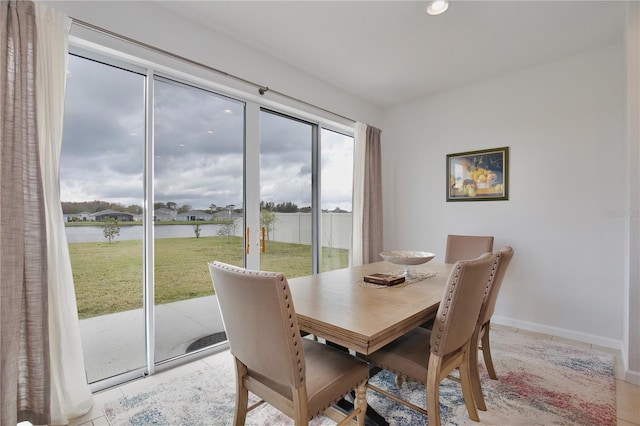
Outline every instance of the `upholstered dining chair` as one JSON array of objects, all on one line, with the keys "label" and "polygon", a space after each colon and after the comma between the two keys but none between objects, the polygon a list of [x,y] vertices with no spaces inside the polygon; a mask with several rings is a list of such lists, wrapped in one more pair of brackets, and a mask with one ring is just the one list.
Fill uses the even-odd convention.
[{"label": "upholstered dining chair", "polygon": [[493,248],[494,236],[458,235],[448,235],[445,256],[445,263],[454,263],[460,260],[474,259],[486,252],[492,252]]},{"label": "upholstered dining chair", "polygon": [[[482,351],[485,364],[489,377],[495,380],[497,377],[491,356],[490,345],[490,320],[495,310],[495,306],[504,276],[514,254],[513,247],[506,246],[495,253],[497,258],[494,271],[482,304],[476,329],[472,338],[471,348],[477,347]],[[478,409],[485,411],[486,405],[482,391],[478,365],[478,351],[472,350],[470,359],[472,386],[474,396]]]},{"label": "upholstered dining chair", "polygon": [[[313,340],[301,337],[288,282],[282,273],[251,271],[219,262],[210,262],[209,266],[214,288],[217,296],[232,355],[235,359],[237,388],[234,425],[244,425],[247,413],[263,402],[267,402],[294,420],[296,425],[304,425],[354,389],[356,394],[354,410],[338,424],[344,424],[356,418],[359,425],[363,425],[367,408],[366,395],[366,385],[369,375],[369,369],[367,363],[351,355]],[[248,391],[263,399],[258,403],[248,407]]]},{"label": "upholstered dining chair", "polygon": [[[447,242],[445,254],[445,263],[454,263],[460,260],[474,259],[485,253],[493,251],[494,236],[454,235],[451,234],[447,236]],[[432,318],[421,325],[422,328],[432,329],[434,319]]]},{"label": "upholstered dining chair", "polygon": [[[493,253],[486,253],[476,259],[457,261],[449,276],[445,291],[437,312],[433,330],[418,327],[408,333],[369,355],[361,355],[366,359],[380,368],[393,372],[399,378],[411,380],[425,384],[427,405],[425,409],[402,399],[389,392],[369,383],[369,388],[428,416],[430,425],[440,425],[439,383],[457,368],[459,370],[463,396],[470,418],[475,421],[480,421],[472,393],[470,363],[470,353],[478,350],[471,347],[471,339],[475,330],[484,294],[491,278],[496,257]],[[397,380],[397,385],[401,384],[402,380]]]}]

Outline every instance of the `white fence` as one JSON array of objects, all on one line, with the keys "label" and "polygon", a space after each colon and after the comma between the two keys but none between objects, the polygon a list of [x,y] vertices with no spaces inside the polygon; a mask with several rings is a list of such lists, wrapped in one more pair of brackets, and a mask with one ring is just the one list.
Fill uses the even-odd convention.
[{"label": "white fence", "polygon": [[[311,245],[311,213],[275,213],[275,220],[273,224],[273,228],[268,237],[271,241]],[[352,213],[343,213],[323,212],[322,217],[321,224],[322,246],[343,249],[351,249],[352,221]],[[235,227],[236,231],[236,235],[241,235],[242,229],[242,218],[239,218],[240,224]]]}]

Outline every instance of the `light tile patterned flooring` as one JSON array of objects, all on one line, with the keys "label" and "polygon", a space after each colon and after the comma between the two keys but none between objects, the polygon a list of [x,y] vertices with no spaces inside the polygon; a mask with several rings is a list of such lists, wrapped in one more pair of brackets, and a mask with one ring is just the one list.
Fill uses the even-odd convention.
[{"label": "light tile patterned flooring", "polygon": [[[90,412],[83,416],[75,419],[71,422],[69,426],[110,426],[103,413],[103,403],[114,401],[126,395],[131,395],[153,387],[158,384],[203,368],[209,365],[210,360],[217,355],[212,356],[139,380],[114,388],[94,394],[94,406]],[[618,426],[640,426],[640,387],[620,380],[622,374],[620,354],[610,349],[586,343],[509,327],[494,325],[493,327],[533,336],[542,339],[549,339],[598,351],[612,352],[615,357],[616,379],[616,393]]]}]

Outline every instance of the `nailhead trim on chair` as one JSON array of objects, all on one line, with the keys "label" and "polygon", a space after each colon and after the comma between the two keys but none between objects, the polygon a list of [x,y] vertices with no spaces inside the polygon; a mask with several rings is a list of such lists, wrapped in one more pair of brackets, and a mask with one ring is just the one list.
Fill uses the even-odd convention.
[{"label": "nailhead trim on chair", "polygon": [[343,392],[342,396],[333,400],[333,401],[320,409],[314,414],[309,416],[309,420],[313,419],[314,418],[331,406],[336,404],[339,401],[346,395],[351,392],[352,389],[356,389],[363,384],[367,382],[366,378],[365,380],[358,382],[357,382],[355,386],[347,387]]},{"label": "nailhead trim on chair", "polygon": [[454,277],[455,279],[453,282],[446,299],[444,307],[441,316],[440,325],[438,329],[438,333],[434,347],[434,349],[437,353],[440,341],[442,336],[443,326],[450,306],[451,298],[453,291],[458,283],[459,277],[459,272],[462,266],[457,265]]},{"label": "nailhead trim on chair", "polygon": [[[291,337],[293,341],[294,347],[296,347],[296,352],[295,352],[299,375],[300,375],[300,383],[304,383],[305,379],[304,377],[304,373],[302,366],[302,361],[300,357],[300,351],[296,337],[299,331],[295,326],[293,319],[293,313],[291,309],[291,305],[289,301],[289,294],[287,290],[287,286],[283,285],[282,287],[284,298],[286,302],[286,306],[290,322],[290,327],[292,332]],[[284,276],[281,275],[279,278],[282,283],[284,283]]]},{"label": "nailhead trim on chair", "polygon": [[[485,290],[483,297],[483,305],[484,305],[494,278],[501,255],[499,251],[498,253],[497,251],[495,260],[492,266],[491,271]],[[479,316],[478,320],[478,324],[482,319],[481,316]],[[481,310],[481,315],[482,313],[482,308]]]},{"label": "nailhead trim on chair", "polygon": [[484,303],[489,292],[490,288],[490,284],[491,284],[497,268],[497,266],[501,256],[500,252],[499,252],[497,253],[496,254],[496,258],[492,266],[491,272],[489,278],[483,297],[483,303]]}]

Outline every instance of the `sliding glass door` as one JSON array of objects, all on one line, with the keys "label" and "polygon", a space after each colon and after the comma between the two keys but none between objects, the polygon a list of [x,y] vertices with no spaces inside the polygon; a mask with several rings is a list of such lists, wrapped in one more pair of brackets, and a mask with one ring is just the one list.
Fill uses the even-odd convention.
[{"label": "sliding glass door", "polygon": [[143,177],[145,145],[145,75],[72,55],[70,55],[67,85],[64,135],[62,147],[60,171],[61,198],[75,287],[87,378],[90,383],[145,367],[145,324],[143,310],[144,259],[143,254],[143,219],[144,192]]},{"label": "sliding glass door", "polygon": [[303,120],[266,110],[260,110],[260,209],[261,269],[284,272],[289,278],[330,270],[348,267],[351,243],[353,163],[354,141],[352,137]]},{"label": "sliding glass door", "polygon": [[153,282],[155,297],[155,362],[161,362],[226,340],[207,264],[214,259],[242,267],[244,263],[243,239],[244,115],[244,103],[220,96],[209,91],[157,76],[154,81],[154,177],[153,181],[154,215],[154,273]]},{"label": "sliding glass door", "polygon": [[312,274],[314,262],[312,212],[314,207],[313,190],[313,150],[317,127],[309,123],[269,111],[263,110],[260,114],[260,228],[261,249],[260,269],[282,272],[289,278]]},{"label": "sliding glass door", "polygon": [[354,139],[314,122],[262,108],[258,103],[227,97],[198,84],[185,82],[109,58],[83,52],[87,57],[70,55],[61,168],[61,198],[72,265],[88,381],[95,391],[154,371],[155,367],[178,358],[190,359],[226,340],[207,263],[214,260],[250,268],[284,272],[290,278],[348,266],[351,228],[351,167]]}]

